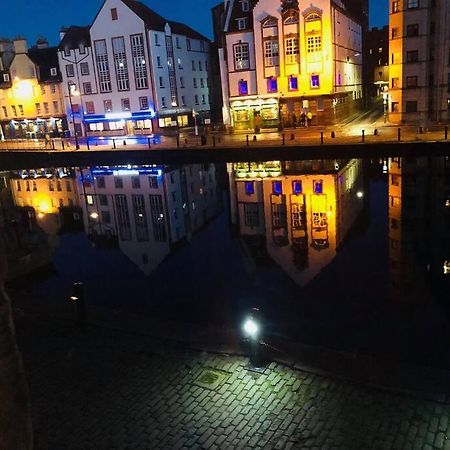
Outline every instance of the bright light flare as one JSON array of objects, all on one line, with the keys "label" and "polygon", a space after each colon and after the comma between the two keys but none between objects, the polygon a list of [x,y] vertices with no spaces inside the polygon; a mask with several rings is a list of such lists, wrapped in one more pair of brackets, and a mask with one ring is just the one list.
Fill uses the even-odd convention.
[{"label": "bright light flare", "polygon": [[248,318],[244,324],[243,328],[246,333],[251,336],[256,336],[259,330],[258,324],[255,322],[253,318]]},{"label": "bright light flare", "polygon": [[364,193],[362,191],[358,191],[356,195],[357,195],[357,197],[361,199],[362,198],[364,197]]}]

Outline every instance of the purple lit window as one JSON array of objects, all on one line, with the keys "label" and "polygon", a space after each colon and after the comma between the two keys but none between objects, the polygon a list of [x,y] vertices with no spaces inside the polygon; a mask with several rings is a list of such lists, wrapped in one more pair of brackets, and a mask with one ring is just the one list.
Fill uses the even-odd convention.
[{"label": "purple lit window", "polygon": [[274,93],[278,91],[277,79],[274,77],[272,77],[268,79],[268,92],[270,93]]},{"label": "purple lit window", "polygon": [[323,181],[321,180],[317,180],[319,181],[313,181],[313,189],[315,194],[323,194]]},{"label": "purple lit window", "polygon": [[298,90],[298,78],[294,76],[290,76],[289,79],[289,90],[294,91]]},{"label": "purple lit window", "polygon": [[250,195],[254,194],[255,190],[254,189],[254,182],[252,181],[246,181],[245,184],[245,191],[246,195]]},{"label": "purple lit window", "polygon": [[239,95],[248,95],[248,86],[247,81],[244,80],[240,80],[239,83]]},{"label": "purple lit window", "polygon": [[273,194],[276,195],[281,195],[282,193],[282,182],[280,181],[273,181]]},{"label": "purple lit window", "polygon": [[292,187],[294,195],[300,195],[302,192],[302,182],[297,180],[295,181],[293,181]]},{"label": "purple lit window", "polygon": [[311,78],[311,87],[314,88],[318,88],[320,87],[319,76],[320,75],[312,75]]}]

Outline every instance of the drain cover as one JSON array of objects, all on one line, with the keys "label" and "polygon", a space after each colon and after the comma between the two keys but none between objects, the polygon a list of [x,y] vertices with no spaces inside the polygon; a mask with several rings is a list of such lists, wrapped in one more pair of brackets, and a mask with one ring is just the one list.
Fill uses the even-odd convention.
[{"label": "drain cover", "polygon": [[225,372],[214,369],[206,369],[199,376],[194,383],[195,384],[201,387],[213,390],[217,388],[228,376],[229,374]]}]

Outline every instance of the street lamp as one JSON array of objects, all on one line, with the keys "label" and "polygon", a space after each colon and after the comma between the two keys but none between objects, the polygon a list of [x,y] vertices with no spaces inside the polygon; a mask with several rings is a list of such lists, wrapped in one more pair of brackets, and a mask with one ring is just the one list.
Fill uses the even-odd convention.
[{"label": "street lamp", "polygon": [[389,100],[389,96],[388,87],[386,86],[384,86],[383,93],[383,105],[384,119],[384,123],[387,123],[388,113]]},{"label": "street lamp", "polygon": [[278,118],[279,122],[278,127],[278,129],[281,133],[283,131],[282,116],[282,104],[281,99],[283,98],[283,94],[284,93],[280,92],[278,108]]},{"label": "street lamp", "polygon": [[194,120],[195,132],[195,136],[198,136],[199,133],[197,121],[197,114],[198,114],[195,110],[194,108],[192,112],[192,113]]},{"label": "street lamp", "polygon": [[72,87],[74,87],[73,95],[78,96],[79,96],[79,92],[77,91],[76,90],[76,84],[72,82],[69,81],[68,84],[69,100],[71,111],[71,116],[74,129],[75,142],[76,150],[79,150],[80,146],[79,145],[78,138],[75,125],[75,120],[73,108],[72,95]]},{"label": "street lamp", "polygon": [[243,330],[246,336],[249,340],[250,346],[250,353],[249,368],[252,370],[256,370],[264,368],[264,365],[261,356],[261,343],[260,338],[262,329],[259,309],[253,307],[248,314],[244,322],[243,326]]}]

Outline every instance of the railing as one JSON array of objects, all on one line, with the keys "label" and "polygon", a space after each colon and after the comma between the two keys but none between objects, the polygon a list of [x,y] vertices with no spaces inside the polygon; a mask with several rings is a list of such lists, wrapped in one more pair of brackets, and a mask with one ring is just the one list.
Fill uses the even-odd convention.
[{"label": "railing", "polygon": [[[228,134],[220,133],[214,133],[198,136],[182,133],[177,136],[162,136],[102,137],[80,138],[78,142],[80,151],[99,150],[138,150],[200,148],[206,146],[214,148],[234,148],[268,146],[278,147],[283,146],[310,146],[323,144],[348,145],[356,145],[390,143],[427,142],[447,141],[449,139],[448,126],[434,126],[425,128],[409,126],[397,127],[388,126],[378,127],[369,127],[356,126],[343,129],[330,127],[323,129],[317,127],[289,129],[280,132]],[[17,139],[0,141],[0,151],[76,151],[76,144],[74,139],[65,139],[57,138],[52,140],[36,139]]]}]

